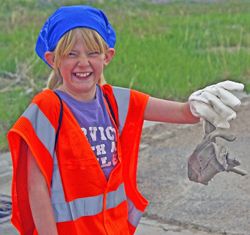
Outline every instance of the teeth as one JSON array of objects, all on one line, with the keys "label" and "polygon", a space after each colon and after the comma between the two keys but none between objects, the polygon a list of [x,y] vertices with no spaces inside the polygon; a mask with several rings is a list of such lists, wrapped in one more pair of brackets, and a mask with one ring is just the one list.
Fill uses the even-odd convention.
[{"label": "teeth", "polygon": [[85,72],[83,73],[79,72],[74,74],[78,77],[84,78],[90,75],[90,72]]}]

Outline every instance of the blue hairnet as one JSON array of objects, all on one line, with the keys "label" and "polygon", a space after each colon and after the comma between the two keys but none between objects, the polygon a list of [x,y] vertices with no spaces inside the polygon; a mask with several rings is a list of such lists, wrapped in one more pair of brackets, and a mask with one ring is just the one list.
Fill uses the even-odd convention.
[{"label": "blue hairnet", "polygon": [[89,6],[81,5],[76,5],[74,6],[65,6],[61,7],[52,14],[47,20],[43,26],[39,34],[37,41],[35,50],[39,57],[46,63],[47,63],[44,57],[45,51],[52,51],[56,48],[57,44],[63,35],[72,29],[80,27],[84,27],[95,30],[104,40],[110,48],[114,48],[116,40],[116,36],[115,32],[103,11]]}]

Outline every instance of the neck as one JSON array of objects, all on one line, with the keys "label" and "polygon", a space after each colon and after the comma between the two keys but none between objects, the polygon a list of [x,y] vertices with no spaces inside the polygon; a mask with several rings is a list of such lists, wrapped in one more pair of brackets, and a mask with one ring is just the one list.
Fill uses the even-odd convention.
[{"label": "neck", "polygon": [[73,97],[75,99],[79,101],[84,101],[84,102],[93,100],[94,98],[95,100],[96,94],[96,87],[91,93],[77,92],[76,92],[69,90],[61,85],[61,86],[58,87],[58,90],[62,91]]}]

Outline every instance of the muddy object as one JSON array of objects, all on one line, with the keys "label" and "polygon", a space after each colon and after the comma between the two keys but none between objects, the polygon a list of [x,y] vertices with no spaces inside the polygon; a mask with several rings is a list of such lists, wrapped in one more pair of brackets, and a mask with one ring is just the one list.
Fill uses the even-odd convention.
[{"label": "muddy object", "polygon": [[225,146],[220,144],[216,143],[216,138],[222,138],[227,141],[233,141],[237,138],[235,136],[227,133],[225,129],[216,129],[209,121],[204,121],[204,136],[200,144],[198,144],[194,151],[188,159],[188,178],[192,181],[207,185],[208,183],[217,173],[225,171],[228,172],[233,172],[239,174],[243,176],[248,173],[236,167],[240,165],[240,163],[238,160],[230,158],[228,151]]}]

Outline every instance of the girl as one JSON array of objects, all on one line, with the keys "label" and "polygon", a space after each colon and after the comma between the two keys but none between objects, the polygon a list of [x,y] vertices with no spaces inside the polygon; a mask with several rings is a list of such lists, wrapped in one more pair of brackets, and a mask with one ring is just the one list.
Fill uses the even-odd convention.
[{"label": "girl", "polygon": [[30,105],[17,121],[8,133],[8,137],[13,163],[13,179],[12,192],[13,208],[12,221],[20,234],[27,235],[33,234],[46,235],[101,235],[105,234],[114,235],[126,235],[133,234],[148,203],[144,197],[137,190],[136,179],[137,159],[141,132],[144,120],[179,123],[197,123],[201,117],[207,119],[216,126],[227,127],[229,120],[235,118],[235,113],[232,108],[241,102],[226,89],[231,90],[239,90],[244,88],[242,84],[227,81],[196,92],[191,95],[189,102],[182,103],[158,99],[136,91],[117,87],[113,87],[105,83],[103,76],[103,70],[111,61],[115,54],[114,48],[116,39],[115,33],[106,16],[101,10],[87,6],[68,6],[60,8],[49,17],[40,31],[36,46],[36,51],[39,57],[53,69],[48,84],[48,88],[36,95]]}]

